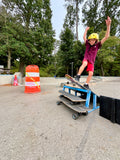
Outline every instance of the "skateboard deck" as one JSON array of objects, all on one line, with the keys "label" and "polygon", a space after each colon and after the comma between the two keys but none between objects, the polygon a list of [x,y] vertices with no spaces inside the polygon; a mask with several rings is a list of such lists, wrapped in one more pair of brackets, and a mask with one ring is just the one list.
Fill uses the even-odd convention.
[{"label": "skateboard deck", "polygon": [[[66,74],[65,77],[73,83],[74,83],[83,89],[88,90],[90,90],[92,94],[95,94],[96,95],[92,90],[87,88],[82,85],[77,81],[73,79],[70,75]],[[98,96],[97,95],[97,97],[98,97]]]},{"label": "skateboard deck", "polygon": [[86,100],[81,98],[77,96],[75,96],[66,92],[63,90],[59,90],[60,94],[61,92],[63,96],[67,98],[73,102],[85,102]]},{"label": "skateboard deck", "polygon": [[87,88],[82,85],[77,81],[73,79],[70,75],[66,74],[65,73],[65,77],[73,83],[74,83],[83,89],[88,90]]},{"label": "skateboard deck", "polygon": [[89,113],[87,112],[91,110],[91,109],[84,107],[86,106],[82,106],[79,104],[75,104],[77,105],[70,103],[72,102],[63,96],[61,97],[60,95],[60,101],[57,102],[58,106],[61,102],[62,103],[74,111],[78,113],[77,114],[73,114],[72,117],[75,121],[81,114],[86,115]]}]

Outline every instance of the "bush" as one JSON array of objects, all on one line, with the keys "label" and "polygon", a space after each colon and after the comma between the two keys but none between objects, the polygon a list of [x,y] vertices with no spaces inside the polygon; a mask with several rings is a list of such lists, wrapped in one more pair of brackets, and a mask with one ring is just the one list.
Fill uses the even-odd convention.
[{"label": "bush", "polygon": [[51,65],[49,65],[45,67],[40,67],[40,77],[54,77],[55,75],[56,68],[55,67],[52,63]]},{"label": "bush", "polygon": [[66,73],[66,68],[63,66],[59,67],[58,67],[56,71],[56,76],[59,77],[64,77]]}]

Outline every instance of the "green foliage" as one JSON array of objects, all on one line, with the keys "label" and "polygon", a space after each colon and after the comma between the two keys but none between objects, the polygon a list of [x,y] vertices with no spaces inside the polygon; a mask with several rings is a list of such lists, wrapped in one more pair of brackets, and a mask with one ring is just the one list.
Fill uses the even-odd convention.
[{"label": "green foliage", "polygon": [[[60,47],[61,59],[64,55],[64,58],[62,62],[63,65],[68,65],[70,62],[72,57],[73,51],[73,38],[74,40],[73,36],[74,38],[73,34],[70,29],[66,28],[61,34],[60,39],[61,37],[61,43]],[[67,64],[64,63],[64,59],[67,60],[68,60]]]},{"label": "green foliage", "polygon": [[73,50],[73,42],[74,38],[73,34],[69,28],[67,28],[63,31],[62,32],[60,37],[61,39],[60,49],[58,53],[59,55],[59,59],[62,66],[66,66],[66,71],[68,74],[68,68],[69,70],[70,63],[74,61]]},{"label": "green foliage", "polygon": [[54,65],[52,64],[44,67],[40,67],[40,76],[43,77],[54,77],[55,75],[56,69]]},{"label": "green foliage", "polygon": [[[61,42],[59,51],[58,51],[56,56],[57,66],[56,75],[59,76],[63,76],[67,73],[71,74],[71,62],[73,62],[74,74],[74,76],[77,72],[82,62],[84,56],[85,50],[85,44],[83,44],[79,41],[73,41],[73,39],[70,40],[71,36],[67,36],[71,33],[70,29],[66,30],[64,30],[61,35]],[[112,36],[108,38],[108,39],[102,46],[102,47],[98,52],[95,64],[95,68],[94,75],[108,76],[112,76],[112,75],[116,76],[120,76],[120,39],[115,36]],[[99,34],[100,40],[104,37],[105,33],[105,31],[101,31]],[[83,75],[87,73],[84,70]],[[68,37],[70,38],[67,38]],[[71,53],[73,54],[70,54]]]},{"label": "green foliage", "polygon": [[55,75],[58,77],[64,77],[66,73],[66,70],[65,66],[58,66],[56,70]]},{"label": "green foliage", "polygon": [[[2,18],[0,20],[0,24],[2,24],[2,29],[0,35],[0,40],[1,44],[3,44],[0,49],[0,54],[2,55],[6,55],[7,57],[8,48],[9,46],[9,52],[11,53],[12,59],[13,60],[19,58],[20,60],[20,70],[22,73],[25,63],[26,65],[31,64],[36,64],[42,66],[46,65],[51,58],[52,60],[52,54],[54,43],[54,31],[53,31],[51,22],[52,12],[50,6],[50,0],[38,0],[40,1],[34,0],[20,0],[22,1],[14,0],[2,0],[2,1],[5,6],[6,14],[8,18],[5,18],[5,16],[3,16],[3,11],[1,11]],[[9,9],[9,14],[8,12]]]},{"label": "green foliage", "polygon": [[14,65],[12,66],[10,72],[11,70],[11,73],[15,74],[14,73],[19,71],[19,63],[20,65],[19,61],[15,60],[14,61]]},{"label": "green foliage", "polygon": [[68,5],[67,8],[67,12],[64,22],[63,27],[66,28],[66,27],[71,29],[72,31],[74,29],[75,21],[75,10],[73,5]]},{"label": "green foliage", "polygon": [[[116,34],[117,32],[120,32],[120,30],[118,31],[118,27],[120,15],[120,0],[103,0],[103,4],[100,11],[100,16],[102,21],[105,21],[105,17],[110,16],[112,20],[111,30],[111,34],[112,36]],[[102,25],[101,23],[101,25],[104,30],[106,29],[104,24]]]},{"label": "green foliage", "polygon": [[84,56],[85,50],[85,45],[80,42],[81,41],[75,41],[74,44],[73,49],[74,53],[75,61],[74,67],[77,68],[75,67],[79,67],[82,62]]},{"label": "green foliage", "polygon": [[91,1],[86,1],[83,7],[82,12],[84,16],[83,15],[82,22],[86,25],[84,26],[94,27],[94,31],[95,33],[97,28],[98,30],[98,20],[97,22],[98,14],[98,8],[100,4],[101,3],[97,0],[89,0]]},{"label": "green foliage", "polygon": [[57,68],[56,75],[59,76],[63,76],[67,73],[71,74],[72,65],[73,63],[73,70],[74,76],[78,70],[79,67],[82,63],[83,58],[85,50],[85,45],[83,44],[79,41],[74,41],[74,37],[72,31],[68,28],[66,28],[63,32],[62,30],[61,37],[61,42],[59,51],[58,51],[56,56],[57,64]]},{"label": "green foliage", "polygon": [[84,0],[65,0],[67,9],[67,14],[66,14],[64,23],[63,27],[65,28],[67,27],[73,31],[74,31],[74,28],[76,28],[76,33],[74,34],[77,41],[78,39],[78,27],[80,18],[79,16],[80,8],[80,4],[82,4]]},{"label": "green foliage", "polygon": [[106,16],[110,16],[112,20],[111,30],[111,34],[112,36],[116,34],[120,34],[119,26],[120,22],[119,19],[120,21],[120,1],[118,0],[104,0],[100,1],[96,0],[89,0],[91,1],[86,1],[83,7],[82,11],[83,15],[83,19],[82,20],[85,26],[94,27],[94,32],[100,32],[103,28],[103,30],[107,30],[106,29],[105,19],[108,17]]},{"label": "green foliage", "polygon": [[120,52],[118,52],[118,47],[120,44],[120,39],[114,36],[110,36],[112,37],[109,37],[107,41],[103,44],[102,48],[98,51],[96,62],[97,66],[95,67],[100,68],[99,71],[101,70],[101,71],[100,75],[105,76],[110,75],[119,76],[120,74],[118,73],[120,73],[119,69],[120,61],[118,61]]}]

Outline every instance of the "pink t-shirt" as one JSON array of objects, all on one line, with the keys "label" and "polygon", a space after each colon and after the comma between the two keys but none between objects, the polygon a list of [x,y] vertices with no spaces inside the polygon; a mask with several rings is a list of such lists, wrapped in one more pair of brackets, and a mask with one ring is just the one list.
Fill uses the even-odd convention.
[{"label": "pink t-shirt", "polygon": [[100,49],[101,45],[102,46],[101,42],[99,42],[95,44],[92,46],[90,44],[87,39],[86,41],[86,45],[85,43],[86,47],[84,58],[85,59],[92,64],[94,64],[97,53],[98,49]]}]

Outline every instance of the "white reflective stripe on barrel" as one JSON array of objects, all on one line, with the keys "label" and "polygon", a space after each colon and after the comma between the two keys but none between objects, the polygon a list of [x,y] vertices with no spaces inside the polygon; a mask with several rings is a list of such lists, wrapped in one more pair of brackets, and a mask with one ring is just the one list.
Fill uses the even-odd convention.
[{"label": "white reflective stripe on barrel", "polygon": [[40,82],[25,82],[25,86],[40,86]]},{"label": "white reflective stripe on barrel", "polygon": [[39,73],[37,72],[26,72],[26,77],[39,77]]}]

